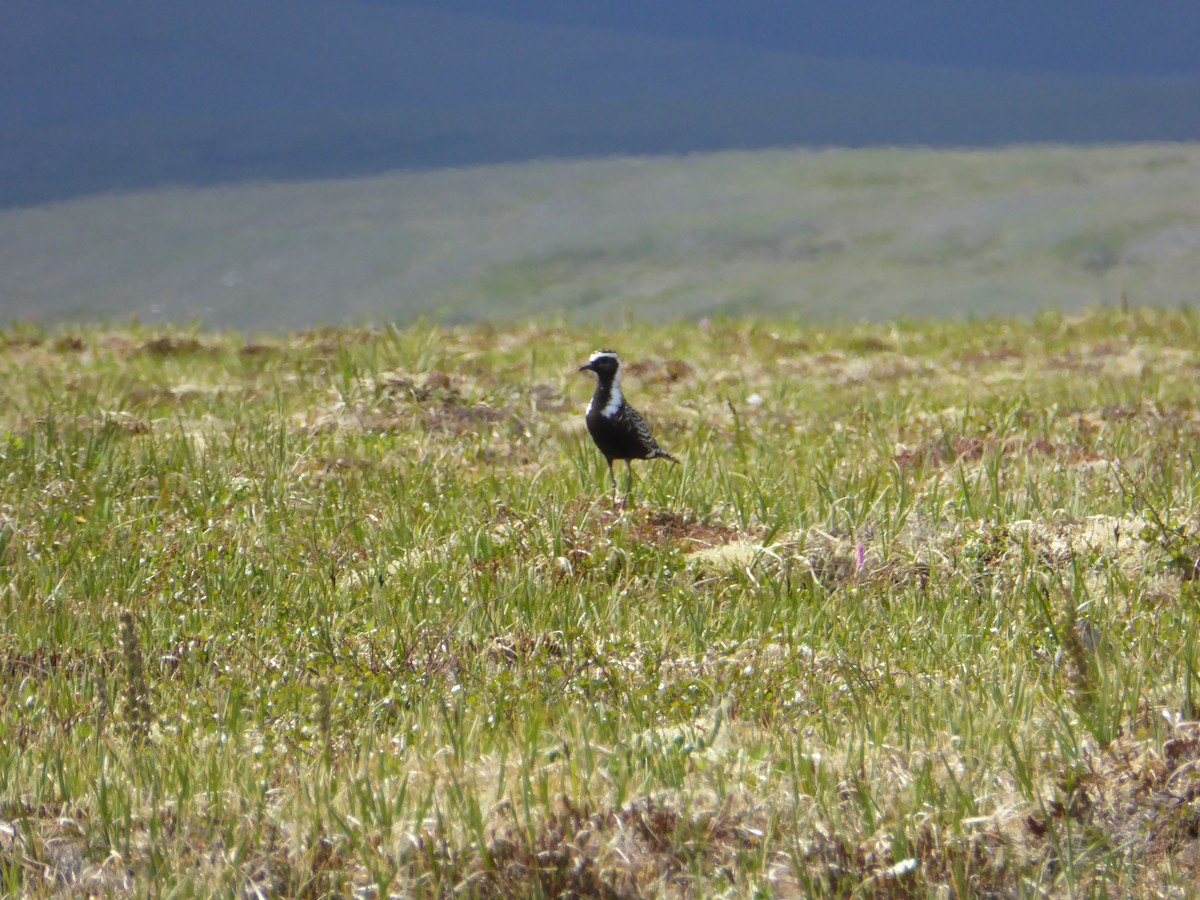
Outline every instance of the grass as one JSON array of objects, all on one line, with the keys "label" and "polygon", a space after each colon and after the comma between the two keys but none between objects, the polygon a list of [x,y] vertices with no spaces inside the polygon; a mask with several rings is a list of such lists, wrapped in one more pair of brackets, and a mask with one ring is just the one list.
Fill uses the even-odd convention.
[{"label": "grass", "polygon": [[425,315],[446,323],[571,317],[576,322],[613,322],[632,309],[641,321],[757,316],[815,322],[1034,315],[1043,308],[1077,311],[1101,303],[1174,307],[1195,303],[1200,263],[1200,147],[1191,143],[1088,147],[1028,146],[986,151],[912,150],[777,150],[531,163],[391,174],[338,181],[154,190],[92,197],[25,209],[0,210],[0,254],[4,307],[9,317],[191,322],[253,330],[320,323],[412,322]]},{"label": "grass", "polygon": [[[1200,320],[1191,312],[1140,311],[818,329],[762,320],[628,327],[601,335],[552,326],[320,330],[275,337],[146,328],[10,328],[0,336],[0,678],[0,881],[10,894],[608,896],[1061,896],[1186,894],[1200,871],[1197,607]],[[618,346],[629,365],[629,391],[681,466],[641,464],[629,508],[611,507],[603,462],[581,428],[590,381],[573,371],[595,343]]]}]

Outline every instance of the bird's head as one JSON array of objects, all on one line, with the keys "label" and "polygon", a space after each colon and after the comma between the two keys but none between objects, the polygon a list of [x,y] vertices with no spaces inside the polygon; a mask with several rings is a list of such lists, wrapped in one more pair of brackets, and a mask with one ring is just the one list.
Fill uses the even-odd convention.
[{"label": "bird's head", "polygon": [[620,368],[619,356],[614,350],[597,350],[592,354],[588,363],[580,367],[578,371],[592,371],[602,380],[610,382],[616,378]]}]

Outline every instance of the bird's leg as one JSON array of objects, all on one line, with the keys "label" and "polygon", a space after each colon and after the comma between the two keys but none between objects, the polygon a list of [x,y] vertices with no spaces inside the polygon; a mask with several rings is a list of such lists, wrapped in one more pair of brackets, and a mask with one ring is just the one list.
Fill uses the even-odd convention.
[{"label": "bird's leg", "polygon": [[612,488],[614,506],[616,503],[617,492],[618,490],[614,471],[613,470],[613,463],[612,459],[607,459],[608,466]]},{"label": "bird's leg", "polygon": [[627,487],[625,497],[625,504],[628,508],[632,487],[632,469],[631,460],[626,460],[627,468]]}]

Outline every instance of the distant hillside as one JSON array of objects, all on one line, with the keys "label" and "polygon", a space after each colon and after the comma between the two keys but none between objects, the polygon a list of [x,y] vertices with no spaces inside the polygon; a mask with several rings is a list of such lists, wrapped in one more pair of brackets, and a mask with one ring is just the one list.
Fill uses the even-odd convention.
[{"label": "distant hillside", "polygon": [[435,7],[444,11],[473,12],[532,22],[592,26],[661,36],[702,38],[769,50],[825,57],[883,60],[1008,71],[1134,75],[1200,75],[1200,19],[1191,0],[1144,0],[1138,3],[1105,2],[1082,5],[1074,0],[1010,0],[1004,3],[965,3],[960,0],[803,0],[756,0],[740,3],[723,0],[608,0],[604,3],[551,0],[423,0],[369,0],[392,7]]},{"label": "distant hillside", "polygon": [[827,60],[706,39],[658,37],[587,26],[504,20],[483,15],[330,0],[221,0],[189,7],[132,0],[89,5],[60,0],[11,0],[0,53],[0,206],[30,205],[92,193],[160,185],[346,177],[406,168],[433,168],[531,159],[786,146],[880,145],[985,146],[1032,142],[1101,142],[1200,139],[1200,117],[1183,113],[1200,108],[1200,78],[1035,76],[911,65]]},{"label": "distant hillside", "polygon": [[1072,310],[1096,304],[1197,305],[1200,295],[1200,145],[1142,145],[1098,148],[1038,147],[966,152],[911,150],[763,151],[490,166],[303,183],[161,189],[0,211],[0,318],[169,320],[248,329],[275,329],[360,321],[560,319],[600,322],[722,315],[766,315],[817,321],[1028,314],[1046,308]]}]

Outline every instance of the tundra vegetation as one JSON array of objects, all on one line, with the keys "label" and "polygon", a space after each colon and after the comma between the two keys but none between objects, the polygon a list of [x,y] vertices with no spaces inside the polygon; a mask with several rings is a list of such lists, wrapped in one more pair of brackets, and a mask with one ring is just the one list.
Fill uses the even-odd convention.
[{"label": "tundra vegetation", "polygon": [[[272,336],[144,326],[10,326],[0,339],[0,890],[25,895],[687,896],[1184,895],[1200,875],[1200,627],[1199,318],[1192,312],[1110,309],[1024,318],[817,328],[768,319],[621,326],[601,333],[563,325],[326,329]],[[620,348],[632,397],[681,466],[639,466],[631,503],[615,508],[581,416],[593,384],[574,370],[597,345]]]},{"label": "tundra vegetation", "polygon": [[1047,307],[1074,313],[1100,302],[1176,307],[1195,303],[1200,274],[1200,143],[1099,146],[1035,146],[963,151],[891,148],[725,152],[673,157],[622,157],[389,173],[370,178],[171,188],[95,195],[55,204],[0,209],[0,309],[13,318],[188,321],[249,331],[359,321],[463,323],[498,317],[551,322],[568,310],[571,322],[606,327],[632,309],[642,322],[722,317],[799,319],[814,324],[918,318],[1033,316]]}]

